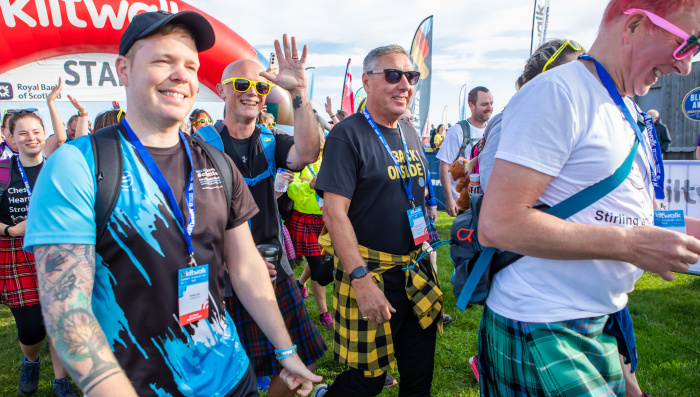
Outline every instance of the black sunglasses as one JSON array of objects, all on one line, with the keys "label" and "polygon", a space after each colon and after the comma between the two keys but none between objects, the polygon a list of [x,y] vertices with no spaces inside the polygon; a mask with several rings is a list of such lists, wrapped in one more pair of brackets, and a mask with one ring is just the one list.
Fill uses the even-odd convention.
[{"label": "black sunglasses", "polygon": [[372,70],[365,72],[368,74],[377,74],[384,73],[385,78],[387,82],[391,84],[395,84],[399,83],[403,75],[405,75],[409,84],[414,86],[419,80],[420,76],[420,72],[416,71],[404,71],[396,69],[385,69],[383,70]]}]

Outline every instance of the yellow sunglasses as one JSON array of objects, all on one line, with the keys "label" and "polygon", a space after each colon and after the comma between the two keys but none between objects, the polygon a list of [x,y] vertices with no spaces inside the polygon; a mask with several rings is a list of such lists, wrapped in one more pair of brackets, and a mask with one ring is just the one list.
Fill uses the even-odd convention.
[{"label": "yellow sunglasses", "polygon": [[223,80],[221,84],[226,84],[231,83],[235,91],[243,93],[247,92],[252,85],[258,95],[265,96],[269,94],[273,85],[267,82],[250,80],[245,78],[239,78],[236,77]]},{"label": "yellow sunglasses", "polygon": [[200,124],[208,123],[210,124],[214,121],[210,118],[201,118],[194,121],[197,122]]},{"label": "yellow sunglasses", "polygon": [[548,66],[556,60],[557,58],[566,47],[567,45],[571,47],[575,52],[585,51],[581,45],[577,41],[573,40],[568,40],[560,46],[557,50],[549,59],[544,66],[542,72],[545,72]]}]

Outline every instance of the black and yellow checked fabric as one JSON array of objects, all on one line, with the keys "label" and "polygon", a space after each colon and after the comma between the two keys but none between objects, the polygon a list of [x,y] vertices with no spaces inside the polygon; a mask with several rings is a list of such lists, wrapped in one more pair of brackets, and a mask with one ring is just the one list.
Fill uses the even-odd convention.
[{"label": "black and yellow checked fabric", "polygon": [[[394,349],[390,324],[388,321],[381,324],[363,319],[355,299],[355,293],[350,283],[349,275],[345,272],[339,258],[335,255],[327,229],[324,227],[318,242],[329,254],[334,255],[336,270],[342,270],[336,273],[333,298],[334,320],[334,359],[355,369],[362,370],[367,377],[377,377],[395,366]],[[432,274],[426,275],[419,266],[411,266],[423,250],[418,250],[407,255],[391,255],[359,246],[360,253],[370,267],[372,276],[380,289],[384,292],[383,273],[396,266],[403,266],[406,277],[406,292],[415,314],[424,330],[438,320],[438,330],[442,335],[442,319],[443,299],[434,269],[429,265],[425,267]]]}]

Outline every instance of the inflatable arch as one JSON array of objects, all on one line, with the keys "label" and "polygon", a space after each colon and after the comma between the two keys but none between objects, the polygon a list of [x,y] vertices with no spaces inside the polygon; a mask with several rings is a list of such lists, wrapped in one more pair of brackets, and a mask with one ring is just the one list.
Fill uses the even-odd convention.
[{"label": "inflatable arch", "polygon": [[[141,12],[163,10],[174,12],[188,10],[197,12],[206,17],[213,26],[216,36],[216,43],[212,48],[200,54],[199,82],[215,93],[224,68],[231,62],[242,59],[252,59],[267,68],[268,63],[264,56],[238,34],[218,20],[190,5],[179,0],[0,0],[0,55],[0,75],[17,68],[48,59],[78,54],[117,54],[120,38],[132,17]],[[279,90],[268,97],[270,108],[279,109],[279,117],[286,113],[285,105],[288,101],[283,90]],[[93,73],[101,78],[106,75],[116,81],[111,70],[103,70],[110,65],[103,65],[100,73],[99,65]],[[70,77],[71,69],[65,65],[66,78]],[[282,124],[294,124],[288,120],[277,120]]]}]

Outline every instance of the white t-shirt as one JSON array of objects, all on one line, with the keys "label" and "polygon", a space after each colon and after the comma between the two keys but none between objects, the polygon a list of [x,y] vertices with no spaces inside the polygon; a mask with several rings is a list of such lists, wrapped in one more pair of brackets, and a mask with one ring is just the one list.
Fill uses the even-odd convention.
[{"label": "white t-shirt", "polygon": [[[450,165],[456,160],[458,152],[462,144],[463,138],[463,132],[462,128],[459,124],[455,124],[451,128],[447,130],[445,139],[436,156],[441,161]],[[484,135],[485,128],[477,128],[470,124],[471,142],[466,145],[464,153],[460,154],[460,156],[470,160],[470,154],[474,144],[478,142]],[[452,194],[455,201],[460,195],[455,191],[456,183],[453,179],[452,182]]]},{"label": "white t-shirt", "polygon": [[[537,202],[553,206],[583,189],[613,174],[628,156],[635,139],[635,133],[600,82],[579,62],[571,62],[539,76],[523,87],[511,100],[503,117],[501,138],[496,158],[522,165],[554,177]],[[605,315],[621,310],[627,303],[627,295],[643,272],[632,264],[610,260],[551,260],[525,256],[495,276],[487,302],[488,306],[498,314],[514,320],[532,322],[551,322]],[[641,143],[630,175],[618,188],[597,202],[569,218],[569,222],[616,227],[633,227],[653,224],[653,199],[649,166],[642,144],[649,145],[648,136],[644,133],[645,142]],[[627,102],[631,113],[636,114],[632,104]]]}]

